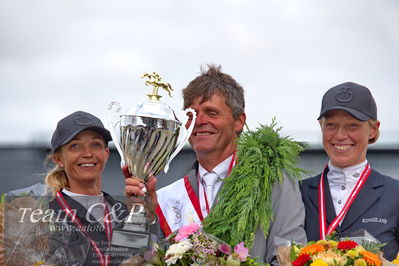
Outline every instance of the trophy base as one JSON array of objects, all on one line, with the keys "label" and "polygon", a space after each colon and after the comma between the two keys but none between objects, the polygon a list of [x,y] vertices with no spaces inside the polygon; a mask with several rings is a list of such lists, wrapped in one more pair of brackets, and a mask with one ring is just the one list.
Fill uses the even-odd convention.
[{"label": "trophy base", "polygon": [[144,252],[145,248],[149,248],[151,241],[151,235],[148,229],[148,224],[144,212],[136,212],[132,211],[129,215],[124,221],[122,227],[117,227],[113,229],[111,244],[110,248],[108,248],[108,252],[112,256],[117,257],[121,260],[126,260],[131,258],[135,255]]},{"label": "trophy base", "polygon": [[112,235],[111,246],[107,249],[107,253],[113,258],[120,264],[137,256],[137,255],[142,256],[150,244],[150,233],[140,232],[135,231],[125,230],[125,225],[124,228],[119,229],[115,228]]},{"label": "trophy base", "polygon": [[111,245],[114,246],[126,247],[131,248],[140,249],[144,247],[146,247],[150,245],[150,233],[146,232],[139,232],[132,230],[127,230],[125,228],[121,229],[117,229],[113,231]]}]

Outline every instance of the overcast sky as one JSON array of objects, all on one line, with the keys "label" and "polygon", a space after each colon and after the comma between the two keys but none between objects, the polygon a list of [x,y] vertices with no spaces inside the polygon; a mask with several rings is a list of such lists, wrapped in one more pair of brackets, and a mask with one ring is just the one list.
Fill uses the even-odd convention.
[{"label": "overcast sky", "polygon": [[274,116],[286,133],[297,139],[316,143],[321,141],[317,120],[322,96],[327,89],[342,82],[353,81],[369,87],[377,102],[382,133],[380,143],[399,145],[399,89],[399,0],[322,1],[239,0],[161,0],[157,1],[87,0],[0,0],[0,143],[48,142],[58,120],[77,110],[85,110],[98,116],[105,122],[107,105],[112,101],[119,101],[125,109],[143,100],[149,91],[140,77],[144,71],[156,71],[175,88],[174,98],[162,97],[173,109],[182,109],[181,90],[200,73],[200,66],[212,63],[222,65],[223,71],[232,75],[245,89],[248,124],[252,129],[259,124],[268,124]]}]

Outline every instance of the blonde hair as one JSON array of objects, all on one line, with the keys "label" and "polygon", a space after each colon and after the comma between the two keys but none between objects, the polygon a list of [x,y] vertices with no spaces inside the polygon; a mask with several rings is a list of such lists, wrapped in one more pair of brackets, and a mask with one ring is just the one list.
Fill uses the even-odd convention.
[{"label": "blonde hair", "polygon": [[378,126],[377,125],[377,121],[379,120],[372,120],[370,119],[369,118],[368,123],[370,126],[371,127],[376,128],[376,133],[374,138],[370,139],[369,140],[369,144],[371,144],[375,143],[378,139],[380,134],[380,130]]},{"label": "blonde hair", "polygon": [[[376,128],[376,133],[374,137],[375,138],[369,139],[368,143],[371,144],[375,143],[378,139],[380,134],[380,130],[378,126],[377,125],[378,120],[374,120],[370,119],[367,121],[370,127],[375,128]],[[320,124],[321,127],[325,121],[325,117],[323,116],[318,120]]]},{"label": "blonde hair", "polygon": [[[59,191],[66,187],[69,187],[70,185],[64,168],[59,166],[60,165],[56,165],[53,169],[48,172],[45,178],[45,184],[52,190],[52,194],[54,195]],[[51,154],[47,157],[46,162],[51,161],[52,157],[53,158],[54,154]]]}]

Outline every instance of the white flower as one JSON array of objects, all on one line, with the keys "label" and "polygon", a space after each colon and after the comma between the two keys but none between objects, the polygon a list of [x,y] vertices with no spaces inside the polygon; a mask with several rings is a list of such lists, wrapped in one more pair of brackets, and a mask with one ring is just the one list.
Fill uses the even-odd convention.
[{"label": "white flower", "polygon": [[192,245],[189,240],[183,240],[179,242],[170,246],[166,253],[166,257],[169,254],[182,254],[189,250],[192,246]]},{"label": "white flower", "polygon": [[177,260],[182,258],[184,253],[191,249],[193,247],[192,246],[189,240],[183,240],[178,243],[171,245],[167,251],[165,255],[167,265],[171,265],[176,263]]},{"label": "white flower", "polygon": [[177,256],[172,256],[169,258],[165,260],[165,261],[167,265],[171,265],[176,264],[177,260],[181,258],[183,256],[181,255]]}]

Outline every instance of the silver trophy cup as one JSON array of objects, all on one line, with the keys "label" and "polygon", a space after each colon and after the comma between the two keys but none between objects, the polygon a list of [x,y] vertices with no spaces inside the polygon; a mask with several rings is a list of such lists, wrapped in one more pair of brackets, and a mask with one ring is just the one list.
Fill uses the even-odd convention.
[{"label": "silver trophy cup", "polygon": [[[158,93],[158,88],[162,88],[168,91],[169,96],[172,89],[168,83],[161,82],[158,74],[154,73],[149,74],[145,73],[143,76],[149,78],[145,85],[153,85],[153,92],[146,101],[130,108],[127,113],[121,115],[121,107],[117,102],[112,102],[108,109],[108,119],[111,134],[116,147],[121,157],[121,166],[127,165],[129,170],[132,175],[146,182],[153,176],[156,176],[163,170],[167,172],[171,161],[183,147],[190,136],[195,122],[196,114],[193,109],[185,109],[187,116],[190,112],[192,120],[188,129],[177,119],[174,111],[167,105],[159,101],[161,97]],[[141,204],[135,204],[131,209],[129,214],[124,221],[123,227],[114,229],[112,239],[112,246],[118,246],[138,249],[149,245],[150,241],[150,234],[148,228],[148,223],[144,206]]]}]

